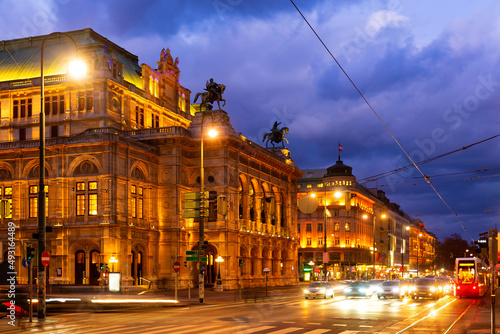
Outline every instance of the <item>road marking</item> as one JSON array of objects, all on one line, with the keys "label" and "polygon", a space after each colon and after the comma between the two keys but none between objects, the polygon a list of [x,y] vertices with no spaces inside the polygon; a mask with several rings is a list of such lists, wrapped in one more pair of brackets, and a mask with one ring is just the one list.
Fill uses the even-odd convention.
[{"label": "road marking", "polygon": [[274,334],[284,334],[294,332],[300,330],[304,329],[303,328],[295,327],[291,327],[280,330],[271,332]]},{"label": "road marking", "polygon": [[327,329],[316,329],[314,330],[303,333],[306,334],[320,334],[325,333],[331,330]]},{"label": "road marking", "polygon": [[306,323],[309,325],[321,325],[321,323]]},{"label": "road marking", "polygon": [[236,332],[239,334],[247,334],[252,333],[269,329],[275,328],[277,326],[259,326],[261,327],[257,327],[248,329],[241,331]]},{"label": "road marking", "polygon": [[345,330],[347,331],[343,331],[338,334],[355,334],[359,333],[359,331]]},{"label": "road marking", "polygon": [[286,324],[294,324],[297,322],[284,321],[281,323]]},{"label": "road marking", "polygon": [[370,328],[374,326],[366,325],[359,325],[359,327],[361,327]]},{"label": "road marking", "polygon": [[334,324],[331,326],[343,326],[344,327],[348,325],[346,324]]}]

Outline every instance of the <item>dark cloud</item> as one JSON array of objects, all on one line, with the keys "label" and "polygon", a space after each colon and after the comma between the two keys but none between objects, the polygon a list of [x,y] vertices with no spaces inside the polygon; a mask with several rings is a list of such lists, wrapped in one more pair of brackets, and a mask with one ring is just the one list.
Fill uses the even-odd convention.
[{"label": "dark cloud", "polygon": [[[317,39],[289,1],[238,0],[190,1],[147,1],[115,0],[89,3],[81,0],[27,0],[28,4],[12,1],[0,2],[1,40],[90,27],[139,57],[139,62],[155,66],[162,48],[169,47],[174,57],[179,57],[181,73],[180,82],[194,93],[203,90],[205,81],[211,78],[226,85],[227,111],[236,130],[260,144],[263,136],[276,120],[291,129],[288,138],[292,156],[300,168],[325,168],[334,164],[337,158],[337,142],[343,144],[342,160],[353,168],[356,177],[360,179],[404,166],[410,163],[381,122],[365,103]],[[392,1],[317,1],[295,0],[297,4],[392,133],[415,161],[425,160],[498,134],[500,115],[500,65],[497,15],[500,5],[496,3],[467,4],[467,9],[449,0],[443,4],[427,1],[418,4],[426,9],[424,17],[407,2],[395,7]],[[405,212],[418,216],[440,239],[457,232],[467,238],[457,220],[415,170],[413,169],[366,185],[370,187],[380,186],[392,201],[398,203]],[[474,237],[495,225],[499,212],[471,213],[499,208],[499,177],[491,177],[457,180],[452,176],[446,179],[436,178],[435,186]],[[497,167],[500,142],[498,138],[421,166],[425,175],[434,175]]]}]

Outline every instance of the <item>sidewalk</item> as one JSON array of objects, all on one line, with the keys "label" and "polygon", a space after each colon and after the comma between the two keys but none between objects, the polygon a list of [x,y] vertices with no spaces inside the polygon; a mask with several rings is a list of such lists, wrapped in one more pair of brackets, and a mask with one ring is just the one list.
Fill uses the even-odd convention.
[{"label": "sidewalk", "polygon": [[[473,316],[470,320],[470,324],[467,329],[465,333],[470,334],[482,334],[491,333],[492,322],[491,315],[491,294],[488,290],[487,294]],[[495,298],[496,304],[494,308],[495,317],[495,333],[500,333],[500,289],[497,289],[495,293],[496,297]]]}]

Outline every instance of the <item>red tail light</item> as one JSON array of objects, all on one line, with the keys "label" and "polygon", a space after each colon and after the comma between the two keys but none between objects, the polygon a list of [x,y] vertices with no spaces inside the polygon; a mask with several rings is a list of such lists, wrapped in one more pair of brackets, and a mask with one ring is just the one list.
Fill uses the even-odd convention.
[{"label": "red tail light", "polygon": [[473,289],[477,289],[477,285],[475,283],[473,286]]}]

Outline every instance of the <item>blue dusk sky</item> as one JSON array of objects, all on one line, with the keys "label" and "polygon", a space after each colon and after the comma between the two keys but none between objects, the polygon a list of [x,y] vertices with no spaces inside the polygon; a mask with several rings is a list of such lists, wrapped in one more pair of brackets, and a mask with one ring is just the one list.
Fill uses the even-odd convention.
[{"label": "blue dusk sky", "polygon": [[287,139],[292,158],[301,169],[327,168],[337,161],[338,141],[343,145],[342,160],[353,168],[353,172],[359,181],[409,165],[410,161],[387,130],[388,129],[415,162],[424,161],[420,168],[447,204],[443,202],[414,167],[365,184],[384,190],[388,198],[411,216],[422,219],[428,230],[441,239],[455,233],[470,241],[500,223],[500,137],[491,138],[500,133],[500,2],[492,0],[446,0],[440,1],[416,0],[293,0],[297,6],[375,111],[371,110],[289,0],[210,0],[206,1],[114,0],[2,0],[0,4],[0,41],[89,27],[139,57],[139,62],[155,67],[163,48],[170,48],[172,56],[180,59],[180,83],[194,93],[202,91],[208,78],[226,85],[226,109],[236,130],[259,144],[276,120],[290,129]]}]

